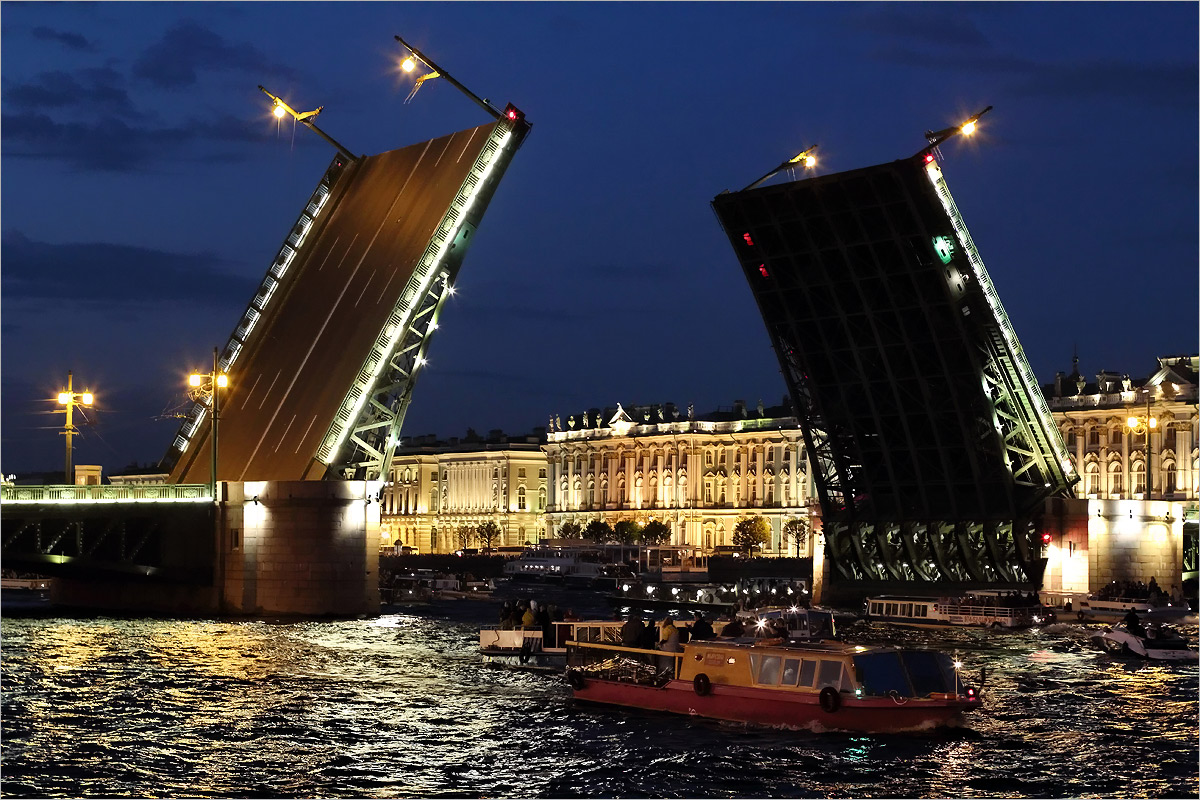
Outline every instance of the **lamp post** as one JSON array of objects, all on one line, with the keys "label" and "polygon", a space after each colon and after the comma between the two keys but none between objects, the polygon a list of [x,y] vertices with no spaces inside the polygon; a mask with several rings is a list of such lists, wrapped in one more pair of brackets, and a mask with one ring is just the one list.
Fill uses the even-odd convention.
[{"label": "lamp post", "polygon": [[73,424],[73,409],[78,405],[89,407],[93,404],[94,396],[89,390],[79,393],[73,391],[73,373],[69,371],[67,387],[57,395],[57,402],[64,406],[65,418],[64,432],[65,436],[65,484],[74,484],[72,470],[73,436],[77,431]]},{"label": "lamp post", "polygon": [[1152,389],[1146,385],[1146,417],[1132,415],[1127,418],[1127,425],[1136,435],[1145,435],[1144,447],[1145,459],[1145,500],[1150,501],[1152,497],[1151,450],[1151,433],[1157,426],[1157,419],[1151,415]]},{"label": "lamp post", "polygon": [[218,348],[213,349],[213,370],[209,373],[194,373],[189,376],[188,383],[197,399],[201,397],[211,397],[210,411],[211,427],[211,454],[212,458],[211,475],[211,483],[214,501],[217,499],[218,461],[219,390],[228,387],[228,376],[219,370],[218,357]]}]

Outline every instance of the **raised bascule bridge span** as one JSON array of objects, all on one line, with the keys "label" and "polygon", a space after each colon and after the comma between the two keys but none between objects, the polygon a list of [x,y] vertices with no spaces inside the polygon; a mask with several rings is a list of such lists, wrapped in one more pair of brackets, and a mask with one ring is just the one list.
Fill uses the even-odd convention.
[{"label": "raised bascule bridge span", "polygon": [[1076,478],[1063,440],[947,184],[933,139],[929,147],[909,158],[840,173],[722,193],[712,203],[758,304],[805,438],[819,498],[829,575],[825,597],[844,600],[883,590],[910,591],[987,586],[1028,588],[1040,584],[1044,562],[1040,526],[1049,498],[1068,497]]},{"label": "raised bascule bridge span", "polygon": [[[378,479],[385,472],[442,306],[493,193],[529,128],[522,116],[505,114],[495,122],[380,154],[352,160],[340,153],[334,158],[294,224],[219,357],[218,369],[230,377],[218,407],[219,481],[289,481],[327,478]],[[194,404],[177,434],[166,458],[173,483],[205,483],[211,479],[211,395]]]}]

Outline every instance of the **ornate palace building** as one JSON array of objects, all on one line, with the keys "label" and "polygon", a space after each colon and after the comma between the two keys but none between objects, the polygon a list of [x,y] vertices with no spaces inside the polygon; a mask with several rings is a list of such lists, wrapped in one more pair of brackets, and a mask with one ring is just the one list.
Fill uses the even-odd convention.
[{"label": "ornate palace building", "polygon": [[478,547],[469,537],[464,541],[462,534],[489,520],[497,523],[502,535],[493,547],[530,545],[545,537],[544,516],[547,505],[547,466],[539,432],[523,437],[508,437],[495,430],[485,439],[469,431],[465,438],[440,441],[431,435],[407,441],[395,452],[389,472],[390,479],[382,494],[381,538],[383,546],[410,547],[422,553],[452,552],[463,546]]},{"label": "ornate palace building", "polygon": [[[773,532],[763,556],[810,556],[818,536],[809,536],[799,548],[783,535],[783,526],[793,517],[815,523],[819,512],[800,428],[787,405],[751,408],[739,401],[730,409],[698,415],[670,404],[590,410],[567,418],[551,417],[549,430],[509,439],[496,430],[486,439],[474,435],[442,442],[429,435],[397,450],[383,496],[384,545],[414,546],[421,552],[451,552],[460,547],[459,529],[494,520],[503,532],[498,546],[516,546],[554,537],[565,522],[662,521],[672,529],[671,543],[698,546],[710,553],[731,543],[734,526],[744,514],[763,515]],[[1078,497],[1106,502],[1145,500],[1147,468],[1146,417],[1151,417],[1149,452],[1152,500],[1183,502],[1188,526],[1194,529],[1200,477],[1197,401],[1198,356],[1160,357],[1157,371],[1144,380],[1102,371],[1093,383],[1077,373],[1061,375],[1043,390],[1083,481],[1075,487]]]},{"label": "ornate palace building", "polygon": [[[1076,496],[1092,499],[1121,499],[1196,500],[1200,492],[1200,452],[1197,440],[1197,371],[1200,360],[1197,356],[1159,357],[1157,371],[1146,379],[1132,379],[1127,375],[1101,371],[1092,383],[1079,374],[1077,368],[1068,376],[1059,373],[1054,384],[1044,387],[1047,401],[1059,425],[1082,482],[1076,486]],[[1147,497],[1147,473],[1151,479]]]},{"label": "ornate palace building", "polygon": [[808,519],[816,503],[800,429],[786,406],[748,408],[739,400],[732,409],[696,416],[690,407],[682,417],[673,404],[590,410],[568,419],[565,427],[557,417],[552,419],[545,446],[550,493],[545,525],[552,534],[569,521],[584,526],[595,518],[612,525],[627,519],[643,525],[656,519],[671,529],[671,543],[698,546],[710,553],[720,546],[731,546],[734,528],[739,518],[750,513],[765,516],[772,528],[771,542],[765,546],[763,555],[810,555],[813,536],[801,545],[787,541],[782,528],[790,518]]}]

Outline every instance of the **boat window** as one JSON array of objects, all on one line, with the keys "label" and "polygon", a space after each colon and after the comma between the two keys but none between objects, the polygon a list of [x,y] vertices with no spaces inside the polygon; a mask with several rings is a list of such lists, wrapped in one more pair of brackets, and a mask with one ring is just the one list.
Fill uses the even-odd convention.
[{"label": "boat window", "polygon": [[841,661],[821,660],[818,678],[818,683],[821,687],[831,686],[840,690],[842,682],[841,679],[843,665]]},{"label": "boat window", "polygon": [[912,613],[913,603],[905,603],[901,605],[901,616],[911,617]]},{"label": "boat window", "polygon": [[883,695],[893,690],[903,696],[910,696],[912,691],[902,665],[899,652],[882,652],[855,656],[854,663],[866,694],[871,695]]},{"label": "boat window", "polygon": [[914,696],[923,697],[935,692],[945,692],[954,691],[954,670],[952,660],[945,654],[926,651],[907,651],[901,654],[904,665],[913,684]]},{"label": "boat window", "polygon": [[802,661],[799,680],[799,685],[805,687],[812,687],[815,674],[817,661],[806,659]]},{"label": "boat window", "polygon": [[775,685],[779,683],[780,671],[780,664],[781,660],[779,656],[763,656],[757,674],[757,684]]},{"label": "boat window", "polygon": [[796,685],[799,673],[800,659],[786,659],[783,663],[783,670],[781,680],[781,685],[794,686]]},{"label": "boat window", "polygon": [[914,616],[917,617],[924,618],[928,616],[928,606],[925,604],[914,604]]}]

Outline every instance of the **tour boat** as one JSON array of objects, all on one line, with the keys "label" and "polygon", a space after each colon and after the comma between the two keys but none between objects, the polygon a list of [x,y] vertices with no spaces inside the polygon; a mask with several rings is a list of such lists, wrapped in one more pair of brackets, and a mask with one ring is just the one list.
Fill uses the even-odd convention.
[{"label": "tour boat", "polygon": [[1186,639],[1175,630],[1164,624],[1151,622],[1147,622],[1139,631],[1124,623],[1119,623],[1094,636],[1102,648],[1111,653],[1136,656],[1152,660],[1197,662],[1200,658],[1200,653],[1190,647]]},{"label": "tour boat", "polygon": [[610,578],[610,564],[599,550],[572,548],[530,548],[519,556],[506,562],[503,567],[503,575],[515,582],[541,582],[558,583],[568,587],[589,588]]},{"label": "tour boat", "polygon": [[1156,605],[1144,598],[1123,598],[1119,597],[1101,598],[1096,595],[1090,595],[1085,599],[1080,601],[1077,616],[1080,621],[1096,620],[1109,621],[1122,619],[1131,609],[1144,619],[1177,619],[1193,613],[1186,603],[1177,605],[1168,602],[1162,605]]},{"label": "tour boat", "polygon": [[981,707],[980,691],[963,680],[959,663],[944,654],[931,651],[855,645],[826,641],[787,644],[783,639],[745,640],[714,640],[690,641],[677,653],[623,647],[605,643],[569,642],[567,678],[575,699],[588,703],[674,713],[730,721],[818,731],[831,730],[880,733],[920,730],[961,724],[963,713]]},{"label": "tour boat", "polygon": [[1036,596],[1031,600],[1021,593],[997,591],[977,591],[949,597],[893,596],[880,596],[868,598],[866,602],[866,618],[870,621],[921,627],[969,626],[1002,629],[1025,628],[1054,621],[1054,613],[1042,605]]}]

